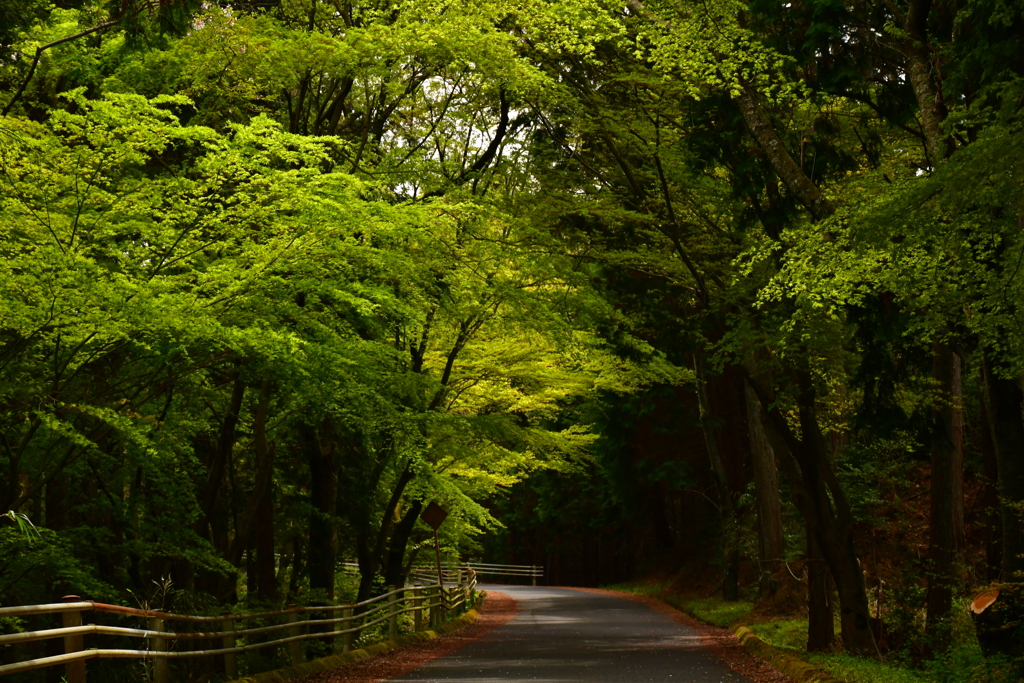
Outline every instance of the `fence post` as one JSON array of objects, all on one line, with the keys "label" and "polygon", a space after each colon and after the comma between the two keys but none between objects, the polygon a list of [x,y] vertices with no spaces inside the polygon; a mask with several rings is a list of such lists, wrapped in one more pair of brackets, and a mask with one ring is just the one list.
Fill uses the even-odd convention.
[{"label": "fence post", "polygon": [[412,591],[412,598],[414,621],[414,630],[417,632],[423,629],[423,615],[421,591],[415,588]]},{"label": "fence post", "polygon": [[438,605],[437,610],[436,625],[440,625],[445,622],[447,618],[446,599],[446,592],[443,584],[438,587]]},{"label": "fence post", "polygon": [[[67,662],[66,667],[67,683],[86,683],[86,660]],[[82,635],[64,636],[64,648],[66,654],[82,651],[84,647],[84,639]],[[73,627],[82,625],[82,611],[70,611],[62,613],[62,627]],[[80,602],[81,598],[75,595],[69,595],[62,598],[63,602],[71,603]]]},{"label": "fence post", "polygon": [[393,640],[398,637],[398,625],[397,621],[399,605],[399,594],[396,586],[389,586],[389,590],[392,594],[389,599],[389,617],[388,621],[389,627],[389,639]]},{"label": "fence post", "polygon": [[[169,660],[165,657],[158,657],[154,659],[154,683],[169,683]],[[149,647],[151,652],[166,652],[168,648],[166,639],[162,637],[154,636],[149,639]],[[163,619],[154,617],[149,619],[149,630],[154,631],[164,631],[165,623]]]},{"label": "fence post", "polygon": [[531,572],[532,586],[537,586],[537,565],[532,565],[531,568]]},{"label": "fence post", "polygon": [[443,623],[449,619],[451,615],[449,608],[449,604],[451,601],[453,589],[442,587],[441,590],[441,622]]},{"label": "fence post", "polygon": [[[343,630],[347,630],[354,627],[353,612],[353,608],[347,607],[342,610],[343,616],[347,621],[343,622],[344,628]],[[353,632],[348,632],[343,634],[342,639],[343,644],[342,648],[343,654],[351,651],[353,639]]]},{"label": "fence post", "polygon": [[[344,622],[335,622],[329,626],[331,631],[335,632],[335,635],[329,641],[331,655],[336,651],[338,644],[338,636],[337,632],[345,628]],[[338,619],[341,614],[343,616],[342,611],[335,609],[328,612],[330,620]]]},{"label": "fence post", "polygon": [[[292,665],[296,666],[304,662],[304,653],[303,642],[300,640],[296,640],[289,643],[290,660]],[[294,624],[289,630],[289,637],[298,636],[302,634],[302,626],[299,624],[300,618],[299,612],[289,612],[287,615],[287,623]]]},{"label": "fence post", "polygon": [[[222,647],[226,649],[236,647],[236,637],[234,634],[234,619],[225,619],[222,623],[222,629],[226,634],[222,639]],[[231,653],[224,654],[224,662],[225,674],[229,680],[234,680],[238,678],[237,658],[237,653]]]}]

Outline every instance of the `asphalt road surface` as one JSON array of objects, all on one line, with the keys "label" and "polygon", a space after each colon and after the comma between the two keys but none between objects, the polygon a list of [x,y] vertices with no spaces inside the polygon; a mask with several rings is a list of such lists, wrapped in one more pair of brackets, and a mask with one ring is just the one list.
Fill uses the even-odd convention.
[{"label": "asphalt road surface", "polygon": [[517,601],[519,611],[513,620],[451,654],[441,657],[391,681],[405,683],[433,681],[520,682],[560,683],[574,681],[597,683],[747,683],[743,677],[729,671],[721,661],[701,647],[699,635],[695,631],[644,605],[621,598],[562,589],[501,586],[480,587],[505,593]]}]

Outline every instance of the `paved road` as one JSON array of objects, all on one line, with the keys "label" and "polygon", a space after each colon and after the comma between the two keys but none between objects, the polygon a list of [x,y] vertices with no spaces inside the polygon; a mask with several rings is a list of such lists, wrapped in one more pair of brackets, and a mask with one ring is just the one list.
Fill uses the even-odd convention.
[{"label": "paved road", "polygon": [[508,594],[518,602],[519,612],[512,621],[453,653],[430,662],[392,681],[406,683],[431,681],[520,682],[557,683],[575,681],[594,683],[746,683],[745,679],[730,671],[715,657],[701,648],[697,632],[641,604],[620,598],[561,589],[499,586],[480,586]]}]

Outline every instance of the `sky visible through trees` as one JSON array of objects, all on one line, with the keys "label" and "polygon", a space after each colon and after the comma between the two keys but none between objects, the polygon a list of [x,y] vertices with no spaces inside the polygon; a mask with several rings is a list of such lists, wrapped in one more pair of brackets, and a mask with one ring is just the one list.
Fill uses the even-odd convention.
[{"label": "sky visible through trees", "polygon": [[[1015,679],[1024,649],[1024,158],[1024,4],[1018,0],[653,0],[476,0],[201,2],[190,0],[0,0],[0,511],[0,599],[5,605],[49,602],[69,592],[111,602],[203,611],[366,598],[400,582],[434,537],[418,515],[433,500],[451,512],[440,533],[446,557],[544,565],[551,581],[602,586],[661,570],[708,578],[708,593],[800,619],[801,647],[897,662],[948,681]],[[999,600],[974,617],[964,607],[979,590],[999,588]],[[110,680],[132,680],[129,667],[111,664]],[[344,559],[358,562],[358,577],[338,570]]]}]

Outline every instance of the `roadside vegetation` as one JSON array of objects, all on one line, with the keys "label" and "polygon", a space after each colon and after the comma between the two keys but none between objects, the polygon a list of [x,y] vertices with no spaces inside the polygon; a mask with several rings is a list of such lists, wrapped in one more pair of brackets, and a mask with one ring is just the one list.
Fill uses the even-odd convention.
[{"label": "roadside vegetation", "polygon": [[1011,660],[994,663],[985,659],[979,646],[973,625],[965,612],[959,614],[955,628],[954,645],[939,657],[921,663],[910,649],[898,652],[888,652],[881,660],[852,656],[840,651],[807,652],[808,619],[797,615],[766,615],[758,613],[757,603],[745,600],[727,601],[720,596],[702,597],[673,591],[671,580],[641,580],[606,586],[611,589],[654,597],[707,624],[732,630],[745,626],[769,646],[788,652],[840,680],[850,683],[966,683],[982,681],[1013,681],[1016,674]]}]

